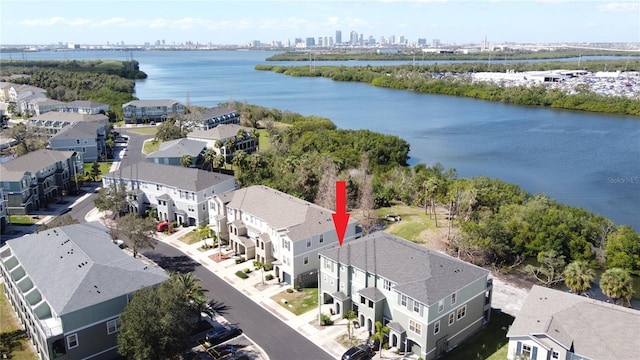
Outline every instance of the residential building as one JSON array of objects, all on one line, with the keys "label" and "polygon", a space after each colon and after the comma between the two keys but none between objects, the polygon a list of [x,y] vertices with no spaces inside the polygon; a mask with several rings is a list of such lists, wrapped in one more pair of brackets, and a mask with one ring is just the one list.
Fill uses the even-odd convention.
[{"label": "residential building", "polygon": [[18,103],[20,99],[30,95],[41,94],[42,96],[37,97],[46,97],[47,91],[41,88],[29,85],[9,83],[0,83],[0,89],[3,89],[0,92],[0,99],[4,102]]},{"label": "residential building", "polygon": [[[228,193],[213,195],[209,201],[209,224],[213,231],[229,241],[229,245],[237,254],[243,254],[246,259],[254,259],[266,264],[272,264],[277,278],[291,286],[317,284],[318,260],[318,252],[339,243],[332,218],[333,211],[265,186],[251,186]],[[356,228],[356,221],[350,220],[345,232],[344,243],[348,243],[360,235]]]},{"label": "residential building", "polygon": [[25,114],[29,113],[29,104],[34,101],[40,99],[47,100],[46,93],[30,90],[26,90],[17,94],[17,98],[15,103],[16,105],[16,111],[21,114]]},{"label": "residential building", "polygon": [[2,187],[0,187],[0,234],[4,233],[6,229],[8,224],[7,203]]},{"label": "residential building", "polygon": [[202,163],[204,153],[206,150],[206,143],[207,142],[184,138],[164,142],[160,145],[159,150],[151,153],[146,156],[147,161],[152,163],[178,166],[182,166],[182,157],[186,155],[191,157],[190,167],[196,167]]},{"label": "residential building", "polygon": [[65,104],[61,106],[59,111],[64,112],[71,112],[90,115],[104,113],[110,110],[110,106],[107,104],[92,101],[82,100],[77,100]]},{"label": "residential building", "polygon": [[128,123],[137,123],[155,121],[163,121],[167,118],[172,117],[176,117],[184,114],[185,110],[182,104],[174,100],[162,99],[164,100],[135,100],[122,105],[124,120]]},{"label": "residential building", "polygon": [[31,115],[37,116],[45,113],[51,111],[59,111],[60,107],[64,105],[65,103],[61,101],[45,98],[35,98],[27,103],[28,111]]},{"label": "residential building", "polygon": [[579,360],[637,359],[640,353],[640,343],[637,338],[640,333],[640,311],[565,292],[535,285],[530,291],[520,311],[516,317],[507,334],[509,341],[507,359],[511,360],[524,358],[534,360],[550,359]]},{"label": "residential building", "polygon": [[7,213],[12,214],[28,214],[54,201],[63,195],[64,191],[71,189],[72,183],[76,176],[83,173],[83,165],[82,154],[74,151],[59,151],[46,149],[34,151],[18,157],[5,163],[0,164],[0,185],[4,190],[7,201]]},{"label": "residential building", "polygon": [[212,195],[222,193],[236,189],[236,182],[234,176],[192,168],[182,168],[178,169],[174,166],[145,162],[141,162],[102,176],[104,187],[116,185],[122,181],[126,186],[129,203],[128,211],[141,214],[150,209],[156,209],[158,219],[168,221],[174,221],[179,224],[196,225],[206,225],[209,221],[209,216],[207,200]]},{"label": "residential building", "polygon": [[107,157],[107,151],[105,141],[105,130],[104,125],[98,122],[76,122],[64,128],[49,139],[49,148],[55,150],[75,151],[83,154],[83,158],[84,162],[94,162]]},{"label": "residential building", "polygon": [[0,271],[4,284],[4,290],[27,335],[41,359],[118,359],[118,348],[117,337],[120,325],[120,317],[133,294],[141,289],[158,285],[169,278],[164,270],[151,262],[132,257],[114,245],[105,227],[97,222],[92,222],[65,226],[27,235],[8,241],[0,250]]},{"label": "residential building", "polygon": [[55,135],[65,127],[80,122],[93,122],[98,123],[104,126],[108,123],[108,117],[102,114],[91,115],[75,113],[51,111],[28,119],[28,125],[37,128],[39,132],[46,134],[50,136]]},{"label": "residential building", "polygon": [[242,150],[247,153],[251,153],[256,151],[258,144],[258,139],[251,129],[234,124],[222,124],[207,130],[196,130],[187,134],[187,138],[195,140],[205,141],[207,144],[207,148],[211,148],[218,154],[222,154],[225,158],[226,163],[231,163],[235,151]]},{"label": "residential building", "polygon": [[409,352],[424,359],[433,359],[442,356],[447,350],[459,345],[468,337],[476,332],[490,319],[492,290],[492,282],[488,279],[489,271],[436,251],[384,232],[376,232],[349,243],[320,252],[320,282],[319,293],[324,304],[332,303],[336,314],[345,314],[351,310],[356,313],[359,325],[375,333],[375,323],[379,322],[389,327],[388,341],[390,347]]},{"label": "residential building", "polygon": [[194,129],[207,130],[215,127],[221,124],[233,124],[240,125],[240,114],[233,109],[225,107],[215,107],[213,108],[208,108],[204,110],[195,112],[194,115],[195,119]]}]

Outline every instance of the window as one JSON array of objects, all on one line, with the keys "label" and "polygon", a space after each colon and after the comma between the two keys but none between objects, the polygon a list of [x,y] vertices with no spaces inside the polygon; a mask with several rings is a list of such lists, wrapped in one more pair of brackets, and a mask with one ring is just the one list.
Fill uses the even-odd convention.
[{"label": "window", "polygon": [[454,323],[455,319],[455,313],[453,312],[449,314],[449,320],[448,324],[451,325]]},{"label": "window", "polygon": [[306,247],[308,248],[311,247],[312,243],[311,239],[308,239],[306,243]]},{"label": "window", "polygon": [[409,322],[409,330],[419,335],[421,334],[421,324],[416,322],[416,321],[410,319]]},{"label": "window", "polygon": [[362,296],[361,295],[360,302],[361,304],[365,304],[366,302],[365,298]]},{"label": "window", "polygon": [[368,306],[369,308],[373,308],[373,301],[369,300],[368,302]]},{"label": "window", "polygon": [[309,258],[308,256],[304,256],[303,259],[303,264],[306,265],[309,263]]},{"label": "window", "polygon": [[420,311],[420,303],[414,300],[413,303],[413,311],[419,313]]},{"label": "window", "polygon": [[451,303],[453,306],[456,302],[456,293],[453,293],[451,296]]},{"label": "window", "polygon": [[385,279],[383,282],[383,286],[384,290],[390,291],[391,289],[391,282]]},{"label": "window", "polygon": [[457,309],[456,314],[456,319],[459,320],[464,317],[466,316],[466,305],[463,306]]},{"label": "window", "polygon": [[440,320],[439,320],[435,322],[434,327],[434,335],[439,333],[440,331]]},{"label": "window", "polygon": [[328,278],[326,274],[324,274],[323,277],[323,281],[326,281],[324,282],[328,281]]},{"label": "window", "polygon": [[400,305],[402,306],[406,306],[407,304],[407,296],[403,294],[401,294],[400,297]]},{"label": "window", "polygon": [[321,245],[324,241],[323,235],[322,233],[319,237],[319,242]]},{"label": "window", "polygon": [[552,359],[559,359],[559,353],[555,351],[552,351]]},{"label": "window", "polygon": [[531,356],[532,350],[530,345],[524,344],[523,343],[522,350],[522,356],[523,354],[526,358],[530,358]]},{"label": "window", "polygon": [[79,345],[78,340],[77,334],[73,333],[75,334],[68,335],[67,338],[67,345],[68,349],[71,349],[76,347]]},{"label": "window", "polygon": [[444,301],[442,300],[441,299],[438,303],[438,312],[442,312],[444,308]]},{"label": "window", "polygon": [[118,319],[114,319],[107,322],[107,332],[109,335],[119,331],[120,323],[119,319],[117,318]]}]

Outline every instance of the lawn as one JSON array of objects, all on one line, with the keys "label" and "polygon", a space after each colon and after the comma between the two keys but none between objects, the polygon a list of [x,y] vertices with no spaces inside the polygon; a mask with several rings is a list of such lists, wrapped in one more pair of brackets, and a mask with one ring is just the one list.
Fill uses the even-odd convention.
[{"label": "lawn", "polygon": [[23,215],[11,215],[9,218],[9,222],[14,225],[30,225],[35,224],[31,216]]},{"label": "lawn", "polygon": [[[420,235],[427,230],[435,230],[435,225],[433,219],[428,217],[425,213],[424,209],[416,207],[411,207],[404,205],[394,205],[393,207],[381,208],[375,211],[376,216],[383,218],[388,214],[400,216],[402,220],[398,222],[387,222],[387,226],[385,227],[385,231],[392,234],[417,243],[423,243],[427,240],[425,237]],[[439,228],[447,223],[443,221],[439,224]]]},{"label": "lawn", "polygon": [[[98,162],[101,176],[102,175],[107,174],[111,171],[110,170],[113,162]],[[85,163],[84,165],[84,169],[83,169],[85,174],[88,173],[90,174],[92,170],[93,163]],[[101,181],[101,177],[100,176],[95,180],[97,181]]]},{"label": "lawn", "polygon": [[[318,288],[303,288],[302,291],[293,291],[291,294],[285,291],[272,297],[273,300],[296,315],[300,315],[313,309],[317,309],[318,303]],[[287,301],[287,304],[283,303],[283,299]]]},{"label": "lawn", "polygon": [[272,149],[272,146],[270,142],[270,137],[269,132],[265,129],[258,129],[259,137],[259,142],[258,146],[260,151],[266,152]]},{"label": "lawn", "polygon": [[[13,360],[32,360],[38,358],[29,345],[28,340],[24,332],[20,328],[14,312],[8,301],[4,291],[0,291],[2,293],[0,296],[0,313],[2,316],[2,323],[0,327],[0,354],[6,355]],[[3,289],[4,285],[0,284],[0,289]]]},{"label": "lawn", "polygon": [[198,242],[202,240],[200,236],[196,230],[194,228],[194,230],[187,233],[179,238],[178,240],[190,245]]},{"label": "lawn", "polygon": [[490,360],[503,360],[507,358],[508,346],[507,332],[514,319],[513,317],[496,309],[492,309],[491,319],[487,326],[479,332],[445,355],[443,359],[463,360],[474,359],[481,360],[485,359]]},{"label": "lawn", "polygon": [[158,130],[157,131],[157,127],[143,127],[141,128],[130,128],[126,130],[132,132],[133,132],[145,135],[153,135],[155,136]]},{"label": "lawn", "polygon": [[149,140],[144,142],[143,149],[142,153],[147,154],[149,154],[153,152],[158,151],[160,146],[163,142],[158,140],[153,139],[155,140]]}]

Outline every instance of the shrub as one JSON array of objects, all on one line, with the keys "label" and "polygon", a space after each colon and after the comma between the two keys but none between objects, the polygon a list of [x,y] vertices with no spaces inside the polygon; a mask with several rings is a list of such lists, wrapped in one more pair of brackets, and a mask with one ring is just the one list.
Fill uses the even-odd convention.
[{"label": "shrub", "polygon": [[239,264],[245,261],[246,259],[243,257],[239,257],[241,258],[237,258],[235,261],[236,264]]},{"label": "shrub", "polygon": [[247,274],[251,273],[252,271],[252,270],[248,268],[245,268],[244,270],[243,268],[243,272]]},{"label": "shrub", "polygon": [[266,274],[265,276],[265,280],[268,281],[273,279],[274,277],[274,275],[270,274]]},{"label": "shrub", "polygon": [[288,293],[292,293],[295,291],[293,289],[289,288],[285,291]]},{"label": "shrub", "polygon": [[272,264],[264,264],[263,267],[264,270],[267,271],[271,271],[273,267]]},{"label": "shrub", "polygon": [[254,260],[253,262],[253,266],[257,269],[259,269],[260,263],[259,261]]},{"label": "shrub", "polygon": [[248,277],[248,276],[245,272],[241,271],[237,271],[235,274],[242,279],[247,279]]},{"label": "shrub", "polygon": [[302,292],[302,287],[299,285],[296,286],[296,291],[300,292],[301,290]]},{"label": "shrub", "polygon": [[326,326],[327,325],[333,325],[333,321],[331,319],[329,315],[325,314],[321,314],[321,323]]}]

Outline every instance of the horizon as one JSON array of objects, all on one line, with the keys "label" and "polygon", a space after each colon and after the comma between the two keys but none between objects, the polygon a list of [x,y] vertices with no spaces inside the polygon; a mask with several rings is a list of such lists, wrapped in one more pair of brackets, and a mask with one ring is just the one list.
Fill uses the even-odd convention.
[{"label": "horizon", "polygon": [[489,0],[473,2],[467,1],[433,0],[319,1],[248,0],[234,1],[134,1],[113,0],[109,1],[55,1],[5,0],[1,5],[0,19],[1,45],[59,45],[66,44],[89,45],[153,45],[163,41],[168,46],[181,45],[189,43],[205,45],[245,45],[257,41],[265,45],[295,43],[295,38],[331,38],[335,41],[336,31],[341,31],[343,43],[348,41],[353,30],[365,39],[372,37],[378,44],[382,37],[386,39],[403,37],[409,45],[425,38],[430,45],[437,41],[442,45],[482,44],[486,36],[488,44],[640,43],[640,1],[609,1],[531,0],[527,1]]}]

